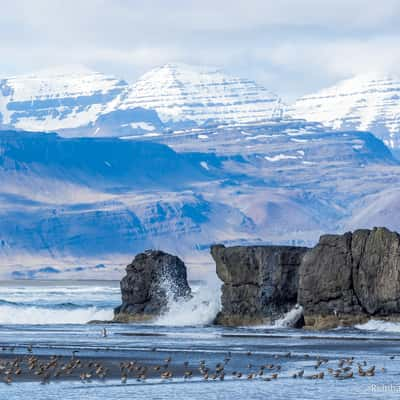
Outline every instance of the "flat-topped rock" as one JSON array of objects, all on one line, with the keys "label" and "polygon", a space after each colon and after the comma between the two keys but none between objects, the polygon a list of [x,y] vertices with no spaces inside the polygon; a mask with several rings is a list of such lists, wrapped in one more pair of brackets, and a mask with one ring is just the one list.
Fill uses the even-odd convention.
[{"label": "flat-topped rock", "polygon": [[[229,326],[244,325],[252,325],[271,322],[281,317],[297,304],[298,278],[298,270],[303,256],[307,249],[303,247],[283,246],[242,246],[226,247],[222,245],[211,246],[211,253],[216,263],[216,271],[219,278],[223,281],[221,301],[222,308],[216,319],[216,323]],[[301,320],[294,324],[301,327]]]},{"label": "flat-topped rock", "polygon": [[122,304],[114,310],[114,321],[120,322],[143,321],[153,319],[160,315],[168,309],[168,302],[175,301],[190,296],[191,291],[187,281],[187,275],[185,263],[176,256],[157,250],[150,250],[143,253],[138,254],[131,263],[126,268],[126,275],[121,281]]}]

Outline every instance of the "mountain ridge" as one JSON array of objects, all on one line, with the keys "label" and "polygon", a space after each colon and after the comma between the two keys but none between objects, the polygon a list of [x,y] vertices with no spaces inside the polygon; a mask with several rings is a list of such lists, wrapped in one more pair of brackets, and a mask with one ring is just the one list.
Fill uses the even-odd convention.
[{"label": "mountain ridge", "polygon": [[[57,68],[0,80],[0,123],[9,128],[36,131],[57,131],[64,135],[78,136],[81,129],[81,136],[112,135],[161,131],[167,129],[201,125],[210,121],[214,123],[251,122],[260,122],[281,117],[283,108],[280,98],[255,82],[225,74],[220,69],[169,63],[148,71],[133,84],[129,84],[125,81],[84,68]],[[133,110],[145,110],[156,112],[158,116],[138,121],[138,114],[133,116]],[[111,135],[109,121],[112,119],[115,133]],[[117,114],[123,116],[120,121],[114,118]],[[104,127],[104,118],[108,122]]]},{"label": "mountain ridge", "polygon": [[319,122],[329,129],[370,131],[383,140],[388,147],[395,149],[400,148],[400,78],[392,74],[366,73],[341,81],[334,85],[298,99],[291,105],[287,105],[275,94],[253,81],[223,73],[222,69],[203,66],[194,66],[178,63],[169,63],[152,69],[141,76],[136,82],[129,84],[123,80],[81,67],[57,68],[0,80],[0,124],[4,128],[38,131],[56,131],[65,136],[107,136],[160,135],[176,130],[200,127],[208,125],[262,124],[266,122],[290,119],[304,119],[311,122]]}]

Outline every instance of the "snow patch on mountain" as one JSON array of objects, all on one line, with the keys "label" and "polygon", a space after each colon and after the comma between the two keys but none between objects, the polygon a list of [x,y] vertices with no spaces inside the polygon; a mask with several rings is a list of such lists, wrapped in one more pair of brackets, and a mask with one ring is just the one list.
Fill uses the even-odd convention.
[{"label": "snow patch on mountain", "polygon": [[271,156],[266,156],[264,157],[267,161],[274,162],[283,160],[298,159],[301,157],[297,156],[283,154],[277,154],[279,155]]}]

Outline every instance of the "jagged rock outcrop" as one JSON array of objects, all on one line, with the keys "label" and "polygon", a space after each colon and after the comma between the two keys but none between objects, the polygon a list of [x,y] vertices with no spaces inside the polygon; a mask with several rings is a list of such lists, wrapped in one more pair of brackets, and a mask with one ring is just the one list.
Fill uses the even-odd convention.
[{"label": "jagged rock outcrop", "polygon": [[152,319],[160,315],[168,309],[168,302],[173,301],[190,296],[191,291],[187,281],[186,265],[177,257],[161,251],[150,250],[143,253],[137,254],[132,263],[127,266],[126,271],[126,275],[121,281],[122,306],[117,307],[114,311],[114,321],[119,322],[128,322],[148,320]]},{"label": "jagged rock outcrop", "polygon": [[[216,263],[216,271],[219,278],[223,281],[221,302],[222,306],[221,312],[216,316],[216,323],[230,326],[269,323],[281,317],[297,303],[298,279],[298,271],[301,260],[308,248],[284,246],[244,246],[226,247],[222,245],[211,246],[211,253]],[[302,326],[302,318],[296,318],[297,327]]]},{"label": "jagged rock outcrop", "polygon": [[340,325],[350,325],[366,321],[371,318],[389,318],[396,319],[400,317],[400,235],[385,228],[375,228],[371,230],[360,230],[342,235],[325,235],[321,237],[319,243],[304,256],[299,275],[299,292],[298,301],[304,308],[306,326],[317,328],[328,328]]}]

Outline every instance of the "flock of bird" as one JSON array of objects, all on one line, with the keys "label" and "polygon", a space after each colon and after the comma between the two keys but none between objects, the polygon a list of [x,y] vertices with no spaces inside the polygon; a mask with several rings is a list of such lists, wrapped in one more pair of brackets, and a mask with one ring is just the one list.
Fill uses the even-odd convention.
[{"label": "flock of bird", "polygon": [[27,379],[39,379],[42,384],[49,383],[51,379],[63,379],[72,378],[77,375],[83,381],[94,379],[105,379],[110,370],[101,362],[90,360],[85,361],[73,356],[67,360],[62,356],[53,355],[47,358],[36,356],[32,354],[22,356],[18,356],[12,359],[0,360],[0,373],[3,377],[3,381],[7,384],[11,384],[17,377],[22,376]]},{"label": "flock of bird", "polygon": [[[98,360],[84,357],[78,358],[75,351],[71,357],[55,355],[47,357],[34,355],[30,346],[27,354],[4,358],[0,358],[0,375],[6,384],[10,384],[18,379],[37,380],[44,384],[52,380],[71,379],[79,379],[83,382],[89,382],[93,380],[103,380],[107,378],[120,378],[123,385],[131,378],[142,382],[149,378],[159,378],[163,380],[171,380],[175,378],[180,378],[186,380],[196,376],[203,380],[223,380],[227,377],[238,379],[273,381],[281,377],[297,379],[323,379],[329,376],[337,380],[352,379],[356,377],[372,377],[378,372],[386,372],[385,368],[376,368],[375,365],[369,366],[366,361],[358,362],[353,357],[336,360],[331,360],[318,356],[314,357],[307,355],[302,356],[309,362],[303,368],[293,371],[293,368],[287,368],[289,362],[279,363],[279,359],[289,359],[293,357],[292,353],[276,354],[272,356],[274,363],[260,364],[258,358],[253,359],[251,351],[246,353],[247,366],[240,371],[229,367],[233,356],[229,351],[222,361],[215,364],[207,364],[205,360],[194,362],[185,361],[181,364],[177,362],[173,364],[171,356],[166,357],[161,363],[153,364],[136,361],[118,361],[105,358]],[[392,361],[396,356],[391,356]]]}]

